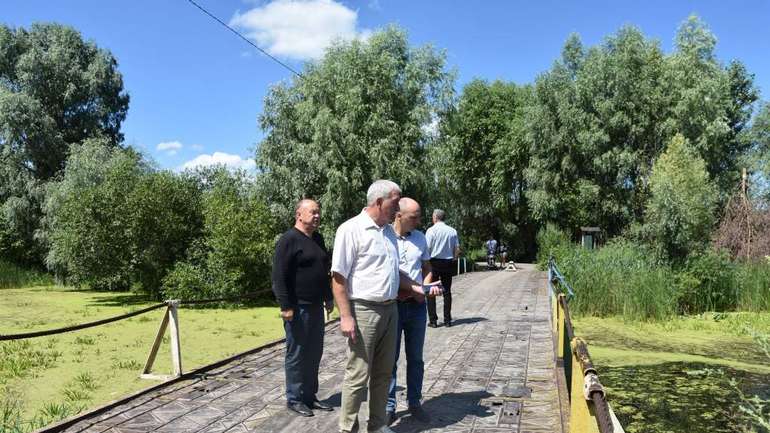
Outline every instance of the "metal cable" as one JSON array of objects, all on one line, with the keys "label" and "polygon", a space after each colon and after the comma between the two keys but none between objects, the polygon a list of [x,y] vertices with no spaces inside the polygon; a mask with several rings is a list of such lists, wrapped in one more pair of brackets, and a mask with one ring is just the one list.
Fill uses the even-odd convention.
[{"label": "metal cable", "polygon": [[237,31],[204,8],[194,1],[192,0],[187,1],[203,12],[246,42],[274,61],[299,77],[303,75],[275,57],[271,55],[261,48],[252,42],[247,38]]}]

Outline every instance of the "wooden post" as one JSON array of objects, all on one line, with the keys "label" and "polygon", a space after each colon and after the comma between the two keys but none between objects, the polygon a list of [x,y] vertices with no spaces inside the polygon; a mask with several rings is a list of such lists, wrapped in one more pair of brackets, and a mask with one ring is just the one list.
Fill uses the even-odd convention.
[{"label": "wooden post", "polygon": [[155,375],[151,375],[152,368],[165,331],[168,325],[169,315],[169,308],[167,308],[165,312],[155,338],[141,375],[140,376],[141,378],[152,379],[156,379]]},{"label": "wooden post", "polygon": [[171,341],[170,339],[172,361],[174,372],[174,376],[179,377],[182,373],[181,352],[179,330],[179,324],[177,311],[180,301],[178,300],[171,300],[169,303],[169,311],[170,333]]},{"label": "wooden post", "polygon": [[[168,306],[163,317],[154,341],[144,367],[140,376],[141,379],[165,380],[181,376],[182,371],[180,341],[179,334],[178,307],[181,301],[177,300],[170,300],[166,302]],[[173,369],[173,376],[152,374],[152,368],[154,363],[165,332],[170,323],[170,335],[171,353]]]}]

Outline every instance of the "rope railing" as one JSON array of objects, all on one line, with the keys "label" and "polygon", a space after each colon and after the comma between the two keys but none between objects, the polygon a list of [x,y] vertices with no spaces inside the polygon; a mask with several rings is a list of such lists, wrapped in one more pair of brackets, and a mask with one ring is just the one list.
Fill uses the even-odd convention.
[{"label": "rope railing", "polygon": [[[575,335],[568,305],[570,299],[574,298],[575,292],[559,270],[553,257],[548,261],[548,287],[552,306],[553,322],[557,356],[564,368],[564,375],[569,401],[570,410],[569,433],[624,433],[623,428],[617,420],[606,398],[606,393],[592,362],[585,341]],[[553,283],[557,283],[562,287],[556,287]]]},{"label": "rope railing", "polygon": [[[0,334],[0,341],[6,341],[26,339],[60,334],[94,327],[123,320],[168,306],[171,301],[167,301],[153,305],[134,311],[90,322],[53,329],[14,334]],[[263,296],[271,292],[271,290],[263,290],[261,291],[228,297],[220,298],[196,300],[177,300],[179,306],[196,305],[223,302],[231,302],[242,301],[243,299],[256,298]]]}]

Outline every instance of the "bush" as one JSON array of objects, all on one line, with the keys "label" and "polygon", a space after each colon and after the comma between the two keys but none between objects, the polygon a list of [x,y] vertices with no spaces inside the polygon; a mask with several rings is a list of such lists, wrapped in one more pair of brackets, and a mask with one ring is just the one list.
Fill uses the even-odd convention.
[{"label": "bush", "polygon": [[16,265],[0,260],[0,289],[13,288],[18,288],[34,286],[50,286],[56,284],[51,276],[43,272],[32,269],[24,269]]},{"label": "bush", "polygon": [[276,225],[265,202],[253,193],[252,185],[243,173],[231,173],[223,168],[199,174],[202,184],[206,186],[202,201],[204,220],[203,237],[190,248],[185,262],[179,262],[163,281],[163,293],[168,298],[197,299],[236,296],[270,288],[271,260],[275,241]]},{"label": "bush", "polygon": [[549,223],[539,230],[536,238],[538,248],[537,257],[537,261],[541,269],[546,269],[550,255],[553,255],[562,258],[573,246],[568,235],[553,224]]},{"label": "bush", "polygon": [[709,249],[703,252],[688,256],[683,266],[676,275],[679,298],[679,310],[686,314],[700,313],[706,311],[726,311],[735,308],[737,300],[736,285],[736,268],[726,253]]}]

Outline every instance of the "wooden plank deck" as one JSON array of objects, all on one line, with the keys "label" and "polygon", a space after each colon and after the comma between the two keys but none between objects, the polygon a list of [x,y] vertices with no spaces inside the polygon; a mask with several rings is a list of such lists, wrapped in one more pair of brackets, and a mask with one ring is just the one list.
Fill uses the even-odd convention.
[{"label": "wooden plank deck", "polygon": [[[544,274],[525,264],[519,272],[497,271],[470,273],[457,277],[453,286],[454,327],[448,328],[428,329],[425,348],[424,408],[433,416],[430,425],[411,420],[405,406],[405,370],[403,354],[399,362],[399,419],[391,428],[397,432],[484,432],[488,433],[517,432],[564,432],[551,333],[550,314]],[[62,431],[95,433],[182,432],[283,432],[287,433],[336,432],[346,352],[346,345],[335,323],[327,328],[324,354],[321,367],[319,397],[335,405],[335,411],[330,413],[317,411],[313,418],[296,417],[285,410],[283,361],[284,346],[276,345],[239,358],[203,374],[160,387],[101,413],[82,417]],[[367,412],[365,403],[358,420],[364,425]]]}]

